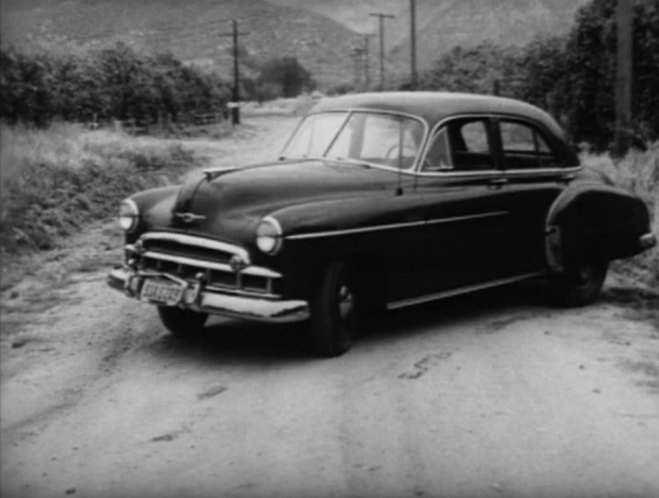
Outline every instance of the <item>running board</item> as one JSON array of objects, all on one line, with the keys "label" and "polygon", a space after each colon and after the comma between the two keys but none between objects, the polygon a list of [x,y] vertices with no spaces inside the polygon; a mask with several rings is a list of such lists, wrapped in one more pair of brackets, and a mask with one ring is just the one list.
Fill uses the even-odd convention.
[{"label": "running board", "polygon": [[480,284],[472,285],[422,296],[395,301],[387,303],[387,309],[392,310],[429,302],[437,300],[456,296],[509,284],[539,276],[545,275],[547,272],[534,272]]}]

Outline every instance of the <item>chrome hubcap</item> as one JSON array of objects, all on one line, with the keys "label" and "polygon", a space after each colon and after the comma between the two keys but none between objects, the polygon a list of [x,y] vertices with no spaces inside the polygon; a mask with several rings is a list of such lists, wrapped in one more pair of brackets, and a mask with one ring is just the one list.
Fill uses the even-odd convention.
[{"label": "chrome hubcap", "polygon": [[349,286],[345,284],[342,284],[339,289],[339,314],[341,321],[345,324],[350,318],[354,305],[354,296]]}]

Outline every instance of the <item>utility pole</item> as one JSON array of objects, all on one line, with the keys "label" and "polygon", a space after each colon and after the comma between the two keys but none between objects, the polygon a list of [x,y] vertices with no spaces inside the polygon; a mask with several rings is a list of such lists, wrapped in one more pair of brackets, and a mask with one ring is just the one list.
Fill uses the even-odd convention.
[{"label": "utility pole", "polygon": [[371,13],[370,16],[377,17],[379,18],[379,26],[380,48],[380,90],[384,90],[384,19],[387,18],[392,19],[396,17],[388,14],[380,13]]},{"label": "utility pole", "polygon": [[364,59],[365,81],[365,88],[366,90],[370,89],[371,80],[370,77],[370,67],[369,48],[369,44],[370,46],[369,40],[375,35],[371,34],[364,34]]},{"label": "utility pole", "polygon": [[362,71],[361,69],[362,65],[362,57],[364,53],[364,49],[361,47],[354,47],[352,50],[353,59],[354,67],[354,84],[355,88],[359,88],[361,83],[361,79]]},{"label": "utility pole", "polygon": [[410,0],[410,26],[411,32],[410,36],[411,44],[411,83],[412,89],[416,89],[417,83],[416,53],[416,0]]},{"label": "utility pole", "polygon": [[250,33],[239,33],[237,20],[232,20],[232,32],[218,35],[221,37],[233,37],[233,51],[234,73],[234,82],[232,94],[232,101],[230,105],[232,113],[232,124],[235,125],[240,124],[240,111],[239,107],[240,95],[240,85],[239,62],[238,37],[247,35]]},{"label": "utility pole", "polygon": [[616,103],[615,148],[616,155],[623,156],[629,148],[631,135],[630,130],[631,117],[632,79],[633,37],[633,0],[617,0],[617,68],[615,98]]}]

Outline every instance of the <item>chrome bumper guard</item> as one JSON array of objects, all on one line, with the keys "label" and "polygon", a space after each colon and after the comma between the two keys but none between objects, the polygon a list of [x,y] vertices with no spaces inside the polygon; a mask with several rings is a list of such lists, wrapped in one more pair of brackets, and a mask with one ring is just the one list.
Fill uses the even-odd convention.
[{"label": "chrome bumper guard", "polygon": [[232,295],[205,288],[201,282],[189,282],[166,273],[134,271],[126,267],[113,269],[109,274],[107,281],[109,286],[124,293],[131,298],[139,299],[140,290],[146,278],[157,278],[175,281],[183,287],[180,299],[167,305],[176,306],[201,312],[236,318],[274,323],[286,323],[303,321],[309,317],[309,306],[307,302],[302,300],[269,300],[256,297],[239,295]]},{"label": "chrome bumper guard", "polygon": [[640,237],[639,241],[640,247],[644,250],[649,249],[657,245],[657,238],[654,233],[650,232]]}]

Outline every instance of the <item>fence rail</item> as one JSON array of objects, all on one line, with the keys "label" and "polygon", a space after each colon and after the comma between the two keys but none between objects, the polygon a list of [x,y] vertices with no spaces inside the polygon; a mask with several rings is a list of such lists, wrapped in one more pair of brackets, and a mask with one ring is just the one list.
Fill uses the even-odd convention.
[{"label": "fence rail", "polygon": [[[123,131],[133,135],[147,134],[153,131],[177,131],[183,128],[210,126],[224,123],[229,118],[228,111],[224,110],[222,111],[207,113],[182,113],[176,116],[171,114],[163,115],[159,115],[157,119],[148,121],[131,118],[124,120],[115,119],[111,121],[114,129]],[[86,123],[87,127],[94,129],[101,126],[95,116],[91,122]]]}]

